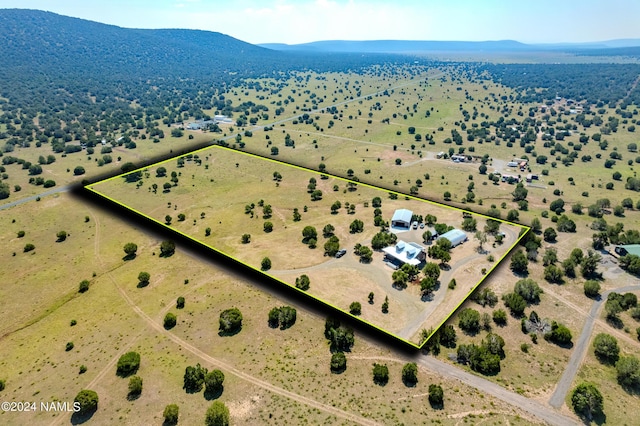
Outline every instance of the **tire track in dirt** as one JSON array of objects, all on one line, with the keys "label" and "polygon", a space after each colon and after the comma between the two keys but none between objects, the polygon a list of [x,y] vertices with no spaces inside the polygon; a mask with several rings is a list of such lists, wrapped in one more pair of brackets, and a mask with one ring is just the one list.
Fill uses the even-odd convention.
[{"label": "tire track in dirt", "polygon": [[[182,348],[209,364],[222,369],[252,384],[295,401],[326,412],[341,418],[363,425],[379,425],[380,423],[320,402],[308,397],[291,392],[248,374],[219,359],[213,357],[168,331],[146,313],[133,301],[119,284],[110,270],[106,274],[121,296],[133,311],[154,331],[166,337]],[[87,386],[93,386],[115,365],[116,361],[141,335],[137,335],[127,347],[122,349],[109,363]],[[96,223],[96,235],[94,249],[99,262],[103,264],[99,249],[99,220],[92,214]],[[62,416],[51,422],[52,426],[58,424],[68,417]]]}]

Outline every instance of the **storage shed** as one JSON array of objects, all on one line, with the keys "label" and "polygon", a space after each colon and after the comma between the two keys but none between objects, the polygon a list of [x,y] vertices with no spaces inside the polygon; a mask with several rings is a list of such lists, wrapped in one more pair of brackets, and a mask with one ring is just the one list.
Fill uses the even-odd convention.
[{"label": "storage shed", "polygon": [[394,227],[409,229],[411,224],[411,220],[413,215],[413,211],[406,209],[399,209],[394,212],[391,222],[391,226]]},{"label": "storage shed", "polygon": [[438,237],[438,240],[444,238],[448,239],[451,243],[453,248],[468,240],[466,233],[464,231],[457,229],[453,229]]}]

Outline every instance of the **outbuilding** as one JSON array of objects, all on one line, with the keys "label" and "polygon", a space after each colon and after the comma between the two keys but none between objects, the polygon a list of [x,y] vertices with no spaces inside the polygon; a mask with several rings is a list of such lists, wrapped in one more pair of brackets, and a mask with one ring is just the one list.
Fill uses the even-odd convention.
[{"label": "outbuilding", "polygon": [[413,216],[413,211],[406,209],[399,209],[394,212],[392,217],[391,224],[392,227],[409,229],[411,224],[411,220]]},{"label": "outbuilding", "polygon": [[615,253],[619,255],[620,256],[633,255],[640,256],[640,244],[631,244],[629,245],[616,245],[614,249]]},{"label": "outbuilding", "polygon": [[453,248],[468,240],[466,233],[464,231],[457,229],[453,229],[449,231],[438,237],[438,240],[445,238],[451,242]]}]

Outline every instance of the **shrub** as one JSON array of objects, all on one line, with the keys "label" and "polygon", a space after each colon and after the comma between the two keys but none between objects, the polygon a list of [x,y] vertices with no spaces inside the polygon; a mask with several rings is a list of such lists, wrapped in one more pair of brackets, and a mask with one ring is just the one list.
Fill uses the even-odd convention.
[{"label": "shrub", "polygon": [[229,410],[224,403],[218,401],[214,401],[212,405],[208,409],[206,413],[205,422],[205,426],[228,426],[230,422],[230,417]]},{"label": "shrub", "polygon": [[142,271],[142,272],[139,273],[138,278],[139,284],[137,284],[141,287],[146,286],[149,284],[150,278],[150,274],[147,272]]},{"label": "shrub", "polygon": [[615,364],[618,382],[623,386],[627,388],[633,388],[637,389],[640,385],[640,360],[634,356],[623,356]]},{"label": "shrub", "polygon": [[174,254],[175,250],[175,243],[172,241],[168,240],[162,242],[160,247],[161,257],[168,257]]},{"label": "shrub", "polygon": [[480,330],[480,316],[479,312],[473,309],[469,308],[465,308],[460,312],[459,317],[459,327],[466,332],[470,333],[474,333]]},{"label": "shrub", "polygon": [[168,330],[174,327],[176,327],[175,326],[177,322],[177,318],[175,314],[169,312],[165,315],[163,325],[164,323],[164,328]]},{"label": "shrub", "polygon": [[382,386],[386,385],[389,379],[389,373],[388,368],[386,364],[382,364],[374,363],[373,368],[373,380],[375,384]]},{"label": "shrub", "polygon": [[506,312],[502,309],[498,309],[494,311],[493,312],[493,320],[496,324],[501,326],[506,325],[507,321],[507,317]]},{"label": "shrub", "polygon": [[418,374],[417,363],[408,363],[403,366],[402,373],[402,380],[405,385],[410,386],[414,386],[418,381],[417,372]]},{"label": "shrub", "polygon": [[243,317],[239,309],[235,308],[232,308],[225,310],[220,314],[219,321],[219,329],[222,334],[233,334],[238,332],[241,330]]},{"label": "shrub", "polygon": [[352,315],[360,315],[361,313],[361,304],[358,302],[352,302],[350,305],[349,310]]},{"label": "shrub", "polygon": [[308,276],[304,274],[295,279],[295,286],[299,289],[300,289],[304,291],[308,290],[310,287],[310,280]]},{"label": "shrub", "polygon": [[332,373],[340,374],[346,370],[346,357],[343,352],[336,352],[332,354],[331,360],[330,367]]},{"label": "shrub", "polygon": [[128,386],[128,397],[131,399],[138,397],[141,394],[143,386],[143,382],[142,378],[136,375],[135,375],[130,378]]},{"label": "shrub", "polygon": [[91,283],[87,280],[84,280],[80,282],[78,291],[81,293],[88,291],[90,284]]},{"label": "shrub", "polygon": [[222,392],[225,377],[222,371],[216,369],[207,373],[204,378],[205,390],[206,393],[214,394]]},{"label": "shrub", "polygon": [[428,389],[429,393],[428,399],[430,404],[434,407],[443,407],[444,397],[442,386],[434,384],[430,384]]},{"label": "shrub", "polygon": [[268,257],[264,257],[261,262],[261,270],[266,271],[270,269],[271,269],[271,261]]},{"label": "shrub", "polygon": [[72,342],[67,342],[65,349],[65,351],[71,351],[74,347],[74,343]]},{"label": "shrub", "polygon": [[571,332],[567,327],[562,324],[552,320],[551,331],[544,335],[545,339],[559,345],[565,345],[570,343],[572,338]]},{"label": "shrub", "polygon": [[598,281],[594,280],[587,280],[584,284],[584,294],[588,297],[593,298],[598,296],[601,288],[601,286]]},{"label": "shrub", "polygon": [[140,357],[139,353],[133,351],[123,354],[119,359],[117,365],[117,375],[125,377],[136,373],[140,365]]},{"label": "shrub", "polygon": [[602,415],[603,403],[603,397],[595,385],[582,382],[572,391],[571,400],[574,411],[580,416],[584,417],[590,421],[595,416]]},{"label": "shrub", "polygon": [[163,412],[164,422],[168,425],[174,425],[178,423],[179,413],[179,409],[178,405],[174,404],[170,404],[165,407],[165,408]]},{"label": "shrub", "polygon": [[183,309],[185,305],[185,298],[181,296],[177,298],[176,304],[176,308],[179,309]]},{"label": "shrub", "polygon": [[204,383],[204,380],[207,373],[207,369],[200,366],[200,363],[195,366],[187,366],[183,378],[184,383],[183,388],[188,393],[196,393],[200,391]]},{"label": "shrub", "polygon": [[74,402],[79,403],[79,414],[83,415],[94,412],[97,409],[99,400],[98,394],[94,391],[90,390],[81,390],[74,399]]},{"label": "shrub", "polygon": [[33,251],[35,249],[35,245],[31,243],[27,243],[24,247],[23,251],[26,253],[27,252]]},{"label": "shrub", "polygon": [[593,345],[595,354],[598,359],[603,363],[610,364],[615,364],[619,357],[620,350],[618,346],[617,341],[613,336],[603,333],[599,333],[594,339]]}]

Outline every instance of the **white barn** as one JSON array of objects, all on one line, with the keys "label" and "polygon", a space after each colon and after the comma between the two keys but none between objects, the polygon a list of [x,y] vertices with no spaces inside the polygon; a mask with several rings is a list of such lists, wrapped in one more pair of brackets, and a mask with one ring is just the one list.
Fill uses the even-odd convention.
[{"label": "white barn", "polygon": [[399,209],[394,212],[391,222],[391,227],[396,227],[409,229],[411,224],[411,220],[413,215],[413,211],[406,209]]},{"label": "white barn", "polygon": [[451,243],[453,248],[468,240],[466,233],[464,231],[457,229],[453,229],[449,231],[438,237],[438,240],[444,238],[448,239]]}]

